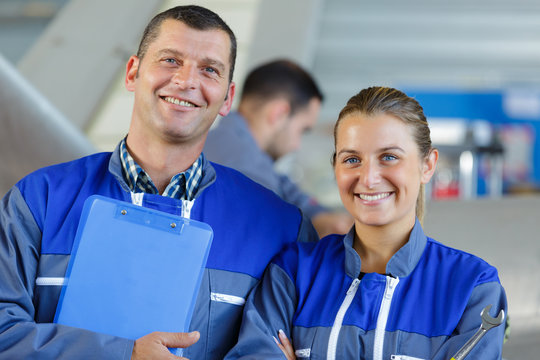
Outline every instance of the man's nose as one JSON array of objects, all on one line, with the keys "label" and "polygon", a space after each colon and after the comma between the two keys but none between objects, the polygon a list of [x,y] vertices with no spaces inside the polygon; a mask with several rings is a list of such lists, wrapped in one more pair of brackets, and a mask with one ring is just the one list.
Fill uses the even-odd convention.
[{"label": "man's nose", "polygon": [[197,74],[197,70],[195,66],[189,65],[184,64],[184,65],[180,67],[174,74],[172,80],[173,83],[184,89],[195,88],[198,82]]}]

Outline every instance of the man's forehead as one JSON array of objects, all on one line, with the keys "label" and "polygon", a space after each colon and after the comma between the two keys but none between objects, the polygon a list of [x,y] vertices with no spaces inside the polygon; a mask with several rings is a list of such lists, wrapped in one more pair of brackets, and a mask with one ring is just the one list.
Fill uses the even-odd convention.
[{"label": "man's forehead", "polygon": [[179,27],[183,30],[176,29],[170,32],[174,33],[184,32],[193,32],[197,33],[201,36],[209,36],[221,37],[227,39],[227,48],[230,49],[231,47],[230,38],[228,33],[224,30],[220,28],[216,27],[212,27],[205,29],[199,29],[191,26],[185,22],[181,20],[173,19],[166,19],[160,24],[158,33],[156,38],[166,35],[169,31],[163,31],[164,27]]},{"label": "man's forehead", "polygon": [[[222,29],[219,28],[199,29],[192,27],[180,20],[172,19],[166,19],[160,24],[159,29],[155,38],[149,45],[150,47],[156,43],[167,39],[174,40],[174,36],[179,34],[184,35],[185,32],[194,32],[193,40],[197,42],[202,42],[213,43],[218,45],[211,48],[217,49],[221,45],[225,46],[225,52],[223,55],[227,57],[222,60],[226,60],[225,66],[230,66],[231,41],[228,33]],[[218,38],[215,40],[210,40],[213,38]],[[174,27],[176,29],[170,29]],[[156,50],[160,51],[162,50],[158,49]]]}]

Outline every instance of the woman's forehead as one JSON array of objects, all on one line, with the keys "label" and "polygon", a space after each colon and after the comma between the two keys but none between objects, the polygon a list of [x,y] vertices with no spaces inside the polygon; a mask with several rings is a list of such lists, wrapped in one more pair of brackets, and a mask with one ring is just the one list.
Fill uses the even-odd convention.
[{"label": "woman's forehead", "polygon": [[412,127],[399,118],[389,114],[385,114],[367,115],[359,113],[355,114],[351,114],[341,119],[336,134],[336,147],[343,146],[368,147],[386,148],[399,146],[408,148],[407,144],[411,145],[415,145],[415,143],[412,131]]}]

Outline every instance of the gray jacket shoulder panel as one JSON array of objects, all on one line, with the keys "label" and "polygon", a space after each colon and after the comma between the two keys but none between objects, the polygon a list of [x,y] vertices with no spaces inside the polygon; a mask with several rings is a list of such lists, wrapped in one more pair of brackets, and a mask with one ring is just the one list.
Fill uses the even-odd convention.
[{"label": "gray jacket shoulder panel", "polygon": [[269,155],[259,148],[250,132],[245,120],[238,112],[234,112],[220,120],[216,127],[209,132],[203,152],[209,160],[235,169],[279,195],[285,201],[291,203],[300,208],[306,217],[310,218],[327,209],[316,202],[314,198],[306,193],[286,175],[276,172],[273,161]]}]

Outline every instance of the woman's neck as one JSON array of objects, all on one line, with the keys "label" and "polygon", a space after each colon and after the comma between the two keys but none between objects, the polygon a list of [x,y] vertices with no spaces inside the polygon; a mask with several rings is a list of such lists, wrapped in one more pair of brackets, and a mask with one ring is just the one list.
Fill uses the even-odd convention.
[{"label": "woman's neck", "polygon": [[374,226],[356,223],[355,226],[355,235],[353,247],[359,255],[361,259],[361,271],[367,273],[373,272],[382,274],[386,273],[386,267],[388,262],[391,258],[401,247],[407,243],[413,226],[414,222],[410,225],[405,226],[396,224],[383,226]]}]

